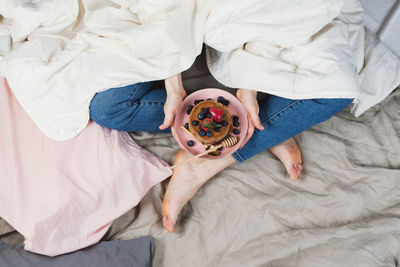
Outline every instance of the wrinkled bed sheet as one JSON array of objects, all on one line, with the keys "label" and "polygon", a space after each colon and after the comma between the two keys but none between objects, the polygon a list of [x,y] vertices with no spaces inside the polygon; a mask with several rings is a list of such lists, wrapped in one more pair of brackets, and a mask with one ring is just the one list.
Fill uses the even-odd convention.
[{"label": "wrinkled bed sheet", "polygon": [[[304,161],[304,170],[298,181],[292,183],[285,173],[282,165],[273,155],[266,151],[242,164],[237,164],[222,172],[204,186],[200,190],[183,210],[174,234],[168,234],[162,227],[160,218],[162,197],[166,183],[153,187],[137,207],[128,212],[114,222],[103,240],[128,239],[149,235],[156,238],[154,266],[358,266],[398,266],[400,253],[400,90],[396,89],[386,100],[355,119],[348,111],[344,111],[329,120],[306,131],[296,138],[301,148]],[[136,133],[132,135],[138,144],[171,163],[178,147],[169,134]],[[200,72],[205,68],[201,63],[191,67],[196,71],[193,77],[186,77],[185,88],[217,86],[210,76]],[[1,240],[21,245],[21,236],[0,220]]]},{"label": "wrinkled bed sheet", "polygon": [[[156,249],[154,266],[352,266],[397,266],[400,255],[400,92],[398,88],[390,97],[358,118],[351,116],[348,111],[344,111],[329,120],[306,131],[296,138],[301,148],[304,160],[304,171],[297,182],[291,182],[279,161],[268,150],[242,164],[236,164],[219,174],[202,188],[184,209],[175,234],[169,234],[162,229],[161,222],[156,215],[160,213],[162,186],[155,187],[139,206],[122,217],[113,225],[106,238],[113,239],[128,239],[150,234],[156,238]],[[135,133],[134,138],[144,147],[170,161],[177,147],[171,147],[173,141],[167,136]]]}]

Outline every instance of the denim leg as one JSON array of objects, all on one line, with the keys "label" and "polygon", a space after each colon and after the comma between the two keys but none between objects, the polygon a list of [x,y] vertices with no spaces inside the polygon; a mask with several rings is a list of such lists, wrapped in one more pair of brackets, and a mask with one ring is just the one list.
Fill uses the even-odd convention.
[{"label": "denim leg", "polygon": [[233,156],[238,162],[242,162],[261,152],[294,136],[311,127],[332,117],[351,103],[354,99],[345,99],[341,98],[335,99],[320,99],[298,100],[293,100],[271,95],[262,100],[260,104],[260,116],[261,122],[265,128],[262,132],[256,128],[253,135],[242,149],[236,151]]},{"label": "denim leg", "polygon": [[166,99],[166,90],[162,88],[158,89],[151,89],[153,82],[144,82],[118,88],[113,88],[99,93],[92,99],[90,107],[90,115],[95,122],[105,127],[123,131],[136,131],[159,132],[170,132],[169,129],[161,131],[158,127],[161,125],[164,119],[164,113],[163,109]]}]

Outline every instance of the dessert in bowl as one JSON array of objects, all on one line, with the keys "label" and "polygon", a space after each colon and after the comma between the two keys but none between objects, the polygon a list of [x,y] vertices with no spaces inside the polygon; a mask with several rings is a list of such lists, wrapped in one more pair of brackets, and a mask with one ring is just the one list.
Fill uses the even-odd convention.
[{"label": "dessert in bowl", "polygon": [[204,100],[206,101],[198,100],[201,102],[194,106],[191,110],[189,117],[188,124],[190,133],[199,141],[205,144],[215,144],[221,141],[230,134],[232,127],[232,117],[230,113],[228,108],[224,105],[214,100]]},{"label": "dessert in bowl", "polygon": [[230,136],[238,137],[239,141],[236,145],[228,148],[221,148],[217,151],[209,153],[205,158],[210,158],[210,159],[222,157],[231,154],[239,148],[243,142],[247,133],[247,129],[248,125],[247,116],[239,100],[231,94],[219,89],[203,89],[193,93],[186,98],[178,109],[174,124],[180,147],[195,155],[196,155],[221,143],[221,141]]}]

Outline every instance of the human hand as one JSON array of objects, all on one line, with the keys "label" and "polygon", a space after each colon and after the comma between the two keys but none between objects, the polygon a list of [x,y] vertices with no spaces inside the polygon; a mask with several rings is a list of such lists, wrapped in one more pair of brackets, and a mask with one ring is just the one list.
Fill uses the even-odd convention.
[{"label": "human hand", "polygon": [[256,127],[258,129],[260,130],[264,130],[264,126],[261,123],[259,116],[259,105],[257,99],[257,91],[244,89],[239,89],[236,94],[237,97],[242,104],[246,112],[248,119],[248,131],[245,139],[243,143],[240,148],[242,148],[252,136]]},{"label": "human hand", "polygon": [[177,138],[174,126],[173,128],[175,116],[179,106],[183,101],[186,96],[186,93],[183,87],[181,77],[181,73],[172,77],[165,79],[165,85],[167,93],[167,98],[166,102],[164,106],[164,121],[159,127],[159,129],[164,130],[171,126],[171,132],[174,138],[178,141]]},{"label": "human hand", "polygon": [[165,116],[164,117],[164,121],[159,127],[159,129],[163,130],[173,126],[176,113],[179,106],[183,101],[186,95],[186,93],[179,93],[173,92],[175,93],[168,93],[166,102],[164,106],[164,112]]}]

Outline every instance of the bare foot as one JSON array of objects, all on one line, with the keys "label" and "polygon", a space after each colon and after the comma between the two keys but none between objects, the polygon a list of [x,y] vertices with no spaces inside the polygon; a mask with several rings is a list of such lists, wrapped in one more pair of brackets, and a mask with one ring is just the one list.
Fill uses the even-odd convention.
[{"label": "bare foot", "polygon": [[302,163],[301,152],[294,138],[291,138],[287,140],[268,149],[277,157],[278,157],[285,167],[292,181],[297,179],[302,169]]},{"label": "bare foot", "polygon": [[[174,169],[173,174],[167,188],[162,205],[163,219],[163,224],[167,231],[172,233],[180,212],[184,206],[193,196],[199,189],[204,184],[211,178],[215,176],[216,174],[237,161],[232,156],[228,156],[223,158],[213,160],[201,159],[203,158],[196,159]],[[187,152],[180,150],[175,157],[175,164],[192,156],[192,155]]]}]

